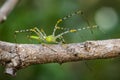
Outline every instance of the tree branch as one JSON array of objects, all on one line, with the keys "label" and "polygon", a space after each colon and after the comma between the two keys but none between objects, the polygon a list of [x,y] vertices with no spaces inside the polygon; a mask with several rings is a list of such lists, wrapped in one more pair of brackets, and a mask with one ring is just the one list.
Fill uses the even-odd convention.
[{"label": "tree branch", "polygon": [[64,45],[56,44],[44,44],[46,45],[38,44],[17,44],[5,42],[0,41],[0,65],[1,63],[4,67],[5,65],[5,73],[12,75],[12,76],[15,75],[16,71],[20,69],[25,68],[28,66],[35,64],[55,63],[59,63],[61,64],[66,62],[77,61],[87,60],[98,59],[112,58],[119,57],[120,55],[120,39],[112,39],[110,40],[93,41],[89,41],[81,43],[63,44]]},{"label": "tree branch", "polygon": [[[93,41],[89,41],[81,43],[65,44],[62,45],[58,44],[47,44],[43,45],[41,44],[37,45],[33,44],[17,44],[5,42],[0,41],[0,64],[4,66],[5,68],[5,73],[9,74],[10,75],[14,76],[19,69],[25,68],[28,66],[35,64],[55,63],[59,63],[61,64],[66,62],[79,61],[86,60],[99,59],[112,58],[119,57],[120,55],[120,39],[112,39],[110,40]],[[19,0],[6,0],[6,1],[2,7],[0,9],[0,23],[6,20],[8,15],[13,9]]]},{"label": "tree branch", "polygon": [[8,15],[13,9],[19,0],[6,0],[6,1],[0,9],[0,23],[6,20]]}]

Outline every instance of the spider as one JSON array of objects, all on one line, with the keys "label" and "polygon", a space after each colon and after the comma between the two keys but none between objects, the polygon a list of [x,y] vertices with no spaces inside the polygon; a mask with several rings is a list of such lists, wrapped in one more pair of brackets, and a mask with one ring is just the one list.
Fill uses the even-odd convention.
[{"label": "spider", "polygon": [[37,35],[30,35],[29,38],[32,39],[38,40],[40,43],[54,44],[61,43],[59,42],[64,43],[65,41],[63,37],[63,35],[64,35],[68,33],[71,33],[83,30],[88,29],[96,28],[99,26],[95,25],[91,27],[92,26],[90,26],[77,29],[69,29],[57,35],[56,34],[56,30],[62,29],[64,28],[58,27],[58,25],[59,23],[75,15],[81,14],[82,16],[83,14],[84,13],[80,10],[78,11],[77,11],[69,15],[64,17],[64,18],[58,20],[55,25],[53,32],[51,35],[46,35],[46,34],[43,29],[39,29],[36,27],[32,28],[34,29],[29,29],[23,30],[15,31],[15,35],[16,33],[27,32],[33,32]]}]

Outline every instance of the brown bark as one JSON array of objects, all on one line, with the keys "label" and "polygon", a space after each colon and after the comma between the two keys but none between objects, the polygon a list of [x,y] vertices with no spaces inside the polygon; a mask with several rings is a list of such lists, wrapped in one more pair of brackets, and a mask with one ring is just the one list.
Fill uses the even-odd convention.
[{"label": "brown bark", "polygon": [[0,41],[0,64],[1,64],[6,67],[5,70],[6,73],[11,75],[15,75],[16,71],[20,69],[25,68],[28,66],[35,64],[39,64],[54,63],[59,63],[61,64],[67,62],[77,61],[88,60],[99,59],[112,58],[119,57],[120,53],[120,39],[113,39],[111,40],[92,41],[89,41],[81,43],[63,44],[62,45],[58,44],[44,44],[46,45],[38,44],[17,44],[5,42]]}]

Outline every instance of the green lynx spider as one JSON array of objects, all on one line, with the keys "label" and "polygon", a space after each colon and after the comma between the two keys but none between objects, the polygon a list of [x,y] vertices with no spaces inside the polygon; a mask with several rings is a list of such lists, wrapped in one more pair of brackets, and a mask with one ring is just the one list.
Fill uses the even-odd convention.
[{"label": "green lynx spider", "polygon": [[16,33],[27,32],[33,32],[37,35],[30,35],[29,38],[32,39],[38,40],[40,43],[50,43],[48,44],[58,43],[62,42],[63,44],[65,42],[63,37],[62,36],[68,33],[71,33],[83,30],[88,29],[97,28],[97,26],[96,25],[91,27],[90,26],[77,29],[72,29],[66,30],[66,31],[61,33],[57,35],[55,34],[56,32],[56,30],[60,29],[64,29],[60,27],[58,27],[58,24],[64,20],[65,20],[75,15],[79,14],[83,15],[83,12],[79,10],[80,11],[77,11],[69,15],[64,17],[64,18],[58,20],[57,23],[56,23],[52,34],[47,36],[43,29],[41,29],[41,30],[36,27],[32,29],[21,30],[19,31],[15,31],[15,35]]}]

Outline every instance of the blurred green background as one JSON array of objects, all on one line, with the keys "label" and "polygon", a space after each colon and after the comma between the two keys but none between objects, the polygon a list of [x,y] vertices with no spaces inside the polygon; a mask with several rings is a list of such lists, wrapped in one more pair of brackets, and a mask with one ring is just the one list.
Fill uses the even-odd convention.
[{"label": "blurred green background", "polygon": [[[47,35],[51,34],[53,32],[54,26],[56,22],[59,18],[63,18],[65,16],[78,10],[80,10],[84,11],[84,14],[86,18],[89,22],[91,26],[96,24],[98,25],[100,29],[84,30],[75,33],[71,33],[64,35],[64,40],[65,38],[66,43],[73,43],[82,42],[88,40],[95,40],[112,39],[119,38],[120,36],[120,23],[119,16],[120,12],[119,8],[120,6],[120,0],[69,0],[20,0],[20,1],[12,12],[8,17],[7,21],[6,21],[2,24],[0,24],[0,39],[1,41],[5,41],[15,43],[14,32],[15,31],[17,30],[28,29],[36,27],[44,29]],[[120,68],[119,70],[120,65],[119,58],[114,59],[98,60],[82,61],[65,63],[61,65],[57,64],[58,63],[42,64],[34,65],[18,71],[16,77],[11,77],[4,74],[3,73],[4,69],[1,65],[0,70],[0,80],[67,80],[65,79],[74,80],[120,80]],[[85,27],[87,26],[86,22],[87,21],[80,16],[81,15],[77,15],[67,20],[62,22],[59,26],[67,28],[78,28]],[[21,33],[17,34],[17,43],[37,43],[36,41],[32,40],[33,41],[29,40],[26,36],[30,33]],[[5,0],[0,0],[0,5],[2,5],[4,1]],[[62,32],[64,32],[60,30],[57,31],[58,34]]]}]

